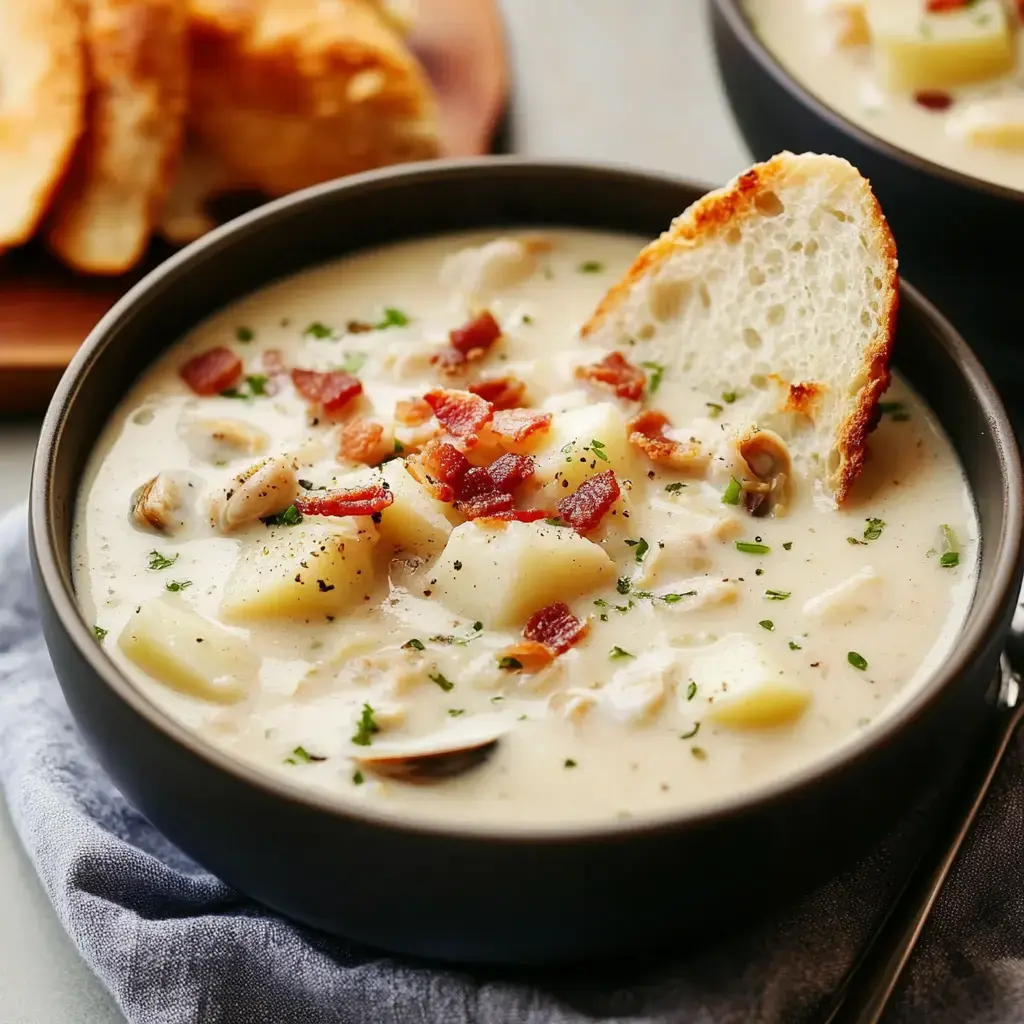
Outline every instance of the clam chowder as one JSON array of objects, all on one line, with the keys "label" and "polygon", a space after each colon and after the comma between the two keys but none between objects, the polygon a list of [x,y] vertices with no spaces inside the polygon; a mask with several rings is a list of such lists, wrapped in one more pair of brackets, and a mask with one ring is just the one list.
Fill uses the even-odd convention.
[{"label": "clam chowder", "polygon": [[146,372],[115,413],[92,459],[77,505],[74,562],[80,605],[105,651],[148,697],[215,747],[305,787],[410,816],[507,824],[605,820],[677,810],[757,787],[827,755],[918,685],[954,644],[973,595],[978,532],[971,497],[952,448],[921,401],[897,379],[885,397],[866,468],[841,510],[791,461],[783,441],[770,430],[754,430],[768,384],[756,371],[714,394],[696,391],[682,368],[594,349],[576,332],[643,243],[631,237],[559,230],[462,235],[395,245],[299,274],[243,299],[201,325]]}]

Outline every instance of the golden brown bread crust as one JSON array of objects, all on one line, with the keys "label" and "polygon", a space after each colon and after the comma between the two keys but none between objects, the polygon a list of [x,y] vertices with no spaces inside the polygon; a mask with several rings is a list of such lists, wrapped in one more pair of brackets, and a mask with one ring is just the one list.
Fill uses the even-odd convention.
[{"label": "golden brown bread crust", "polygon": [[88,68],[91,78],[86,129],[51,216],[47,241],[51,249],[71,266],[86,273],[120,274],[135,264],[145,250],[153,226],[171,182],[182,142],[187,95],[186,0],[82,0],[81,6]]},{"label": "golden brown bread crust", "polygon": [[[740,175],[730,186],[707,194],[676,219],[667,231],[643,249],[622,279],[610,289],[579,333],[584,340],[591,336],[622,303],[638,281],[671,256],[680,243],[697,242],[725,231],[769,205],[778,202],[776,190],[789,172],[790,154],[780,154]],[[853,409],[840,423],[833,441],[840,462],[827,480],[840,506],[848,497],[853,484],[863,469],[867,439],[877,402],[890,384],[889,362],[894,337],[898,299],[898,268],[895,241],[879,204],[865,178],[863,182],[864,199],[868,207],[868,228],[873,234],[870,247],[881,253],[885,269],[881,292],[886,301],[879,313],[877,334],[864,353],[860,376],[864,376]],[[787,402],[794,401],[796,410],[806,411],[820,385],[815,382],[803,382],[787,393]]]},{"label": "golden brown bread crust", "polygon": [[77,10],[73,0],[0,0],[0,22],[5,26],[0,49],[0,251],[26,242],[36,229],[61,182],[83,127],[86,83]]},{"label": "golden brown bread crust", "polygon": [[438,155],[435,100],[427,76],[398,35],[368,0],[247,0],[190,0],[190,46],[192,65],[190,127],[213,155],[222,161],[233,180],[276,196],[333,178],[390,163],[429,158]]}]

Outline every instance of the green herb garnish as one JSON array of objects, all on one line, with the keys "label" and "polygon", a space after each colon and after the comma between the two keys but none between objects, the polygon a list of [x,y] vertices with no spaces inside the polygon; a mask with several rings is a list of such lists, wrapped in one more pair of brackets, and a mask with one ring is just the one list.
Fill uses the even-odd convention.
[{"label": "green herb garnish", "polygon": [[382,320],[373,326],[378,330],[383,330],[388,328],[405,326],[410,322],[408,318],[400,309],[389,307],[384,309],[384,315]]},{"label": "green herb garnish", "polygon": [[639,540],[625,539],[625,545],[635,548],[634,556],[637,563],[642,563],[644,557],[649,549],[649,545],[645,538],[641,537]]},{"label": "green herb garnish", "polygon": [[733,404],[738,398],[738,393],[734,391],[730,391],[721,393],[722,401],[728,404]]},{"label": "green herb garnish", "polygon": [[332,328],[318,321],[309,324],[305,329],[303,334],[320,340],[332,338],[334,333]]},{"label": "green herb garnish", "polygon": [[327,485],[317,486],[311,481],[304,479],[298,479],[298,484],[304,489],[308,491],[315,491],[319,490],[323,491],[327,490]]},{"label": "green herb garnish", "polygon": [[629,652],[618,646],[613,646],[609,654],[610,659],[615,660],[626,658],[634,658],[635,656]]},{"label": "green herb garnish", "polygon": [[698,688],[696,683],[691,680],[688,684],[686,694],[686,700],[691,701],[695,697]]},{"label": "green herb garnish", "polygon": [[302,522],[303,517],[301,512],[299,512],[295,505],[291,505],[281,512],[262,518],[261,521],[268,526],[276,526],[280,525],[289,526],[293,526]]},{"label": "green herb garnish", "polygon": [[732,505],[739,505],[742,489],[740,483],[735,478],[731,478],[722,496],[721,500],[723,504]]},{"label": "green herb garnish", "polygon": [[236,328],[235,336],[238,341],[244,343],[251,342],[254,338],[254,331],[250,328],[246,326],[240,326]]},{"label": "green herb garnish", "polygon": [[434,674],[429,675],[429,679],[440,687],[444,692],[448,692],[454,688],[454,684],[441,673],[439,672]]},{"label": "green herb garnish", "polygon": [[365,352],[354,351],[343,353],[343,359],[337,369],[351,374],[355,374],[359,372],[365,364],[369,355]]},{"label": "green herb garnish", "polygon": [[108,631],[97,625],[93,625],[93,632],[97,641],[102,642],[108,633]]},{"label": "green herb garnish", "polygon": [[193,585],[191,580],[183,580],[181,581],[169,581],[166,585],[165,590],[172,592],[180,592]]},{"label": "green herb garnish", "polygon": [[581,273],[598,273],[604,270],[604,265],[602,262],[594,260],[588,260],[581,263],[578,268]]},{"label": "green herb garnish", "polygon": [[775,631],[775,625],[773,621],[768,619],[758,621],[760,626],[768,631]]},{"label": "green herb garnish", "polygon": [[510,671],[517,671],[522,669],[522,663],[516,658],[509,656],[503,656],[498,659],[498,667],[503,670]]},{"label": "green herb garnish", "polygon": [[417,638],[412,638],[402,645],[402,649],[409,649],[419,651],[425,651],[425,645]]},{"label": "green herb garnish", "polygon": [[230,388],[220,392],[221,397],[244,400],[266,395],[266,385],[268,381],[268,377],[264,375],[248,375],[244,380],[243,386],[239,388]]},{"label": "green herb garnish", "polygon": [[617,582],[616,587],[617,592],[621,595],[625,595],[629,594],[632,587],[632,581],[627,577],[620,577]]},{"label": "green herb garnish", "polygon": [[577,766],[577,763],[574,759],[568,758],[564,762],[564,767],[568,769],[573,768]]},{"label": "green herb garnish", "polygon": [[940,566],[944,568],[956,567],[959,563],[959,541],[954,531],[947,524],[942,524],[941,528],[943,549],[939,559]]},{"label": "green herb garnish", "polygon": [[911,418],[903,402],[897,401],[879,402],[877,408],[882,415],[888,415],[893,421],[902,422],[909,420]]},{"label": "green herb garnish", "polygon": [[677,493],[687,485],[681,482],[674,482],[665,486],[665,491],[669,493]]},{"label": "green herb garnish", "polygon": [[653,395],[658,391],[664,376],[665,370],[665,366],[656,362],[650,361],[642,361],[640,365],[646,369],[651,371],[647,382],[649,394]]},{"label": "green herb garnish", "polygon": [[789,649],[795,651],[802,650],[802,647],[794,641],[790,640],[788,643]]},{"label": "green herb garnish", "polygon": [[595,457],[602,461],[606,462],[610,462],[608,455],[602,450],[606,447],[604,443],[600,441],[592,439],[589,446],[582,449],[585,451],[590,450]]},{"label": "green herb garnish", "polygon": [[362,772],[358,770],[355,770],[352,776],[352,781],[354,785],[361,785],[365,782]]},{"label": "green herb garnish", "polygon": [[448,709],[448,715],[451,717],[459,717],[465,713],[465,709],[456,709]]},{"label": "green herb garnish", "polygon": [[364,703],[362,709],[361,715],[356,728],[356,732],[353,736],[351,742],[361,746],[370,746],[372,741],[372,735],[380,731],[380,726],[374,721],[374,711],[371,705]]},{"label": "green herb garnish", "polygon": [[784,542],[782,546],[784,550],[789,551],[793,547],[793,542]]},{"label": "green herb garnish", "polygon": [[708,409],[708,417],[712,419],[717,418],[722,413],[723,407],[721,404],[713,402],[706,402],[705,405]]},{"label": "green herb garnish", "polygon": [[770,546],[757,542],[735,541],[735,546],[737,550],[743,553],[762,555],[770,553]]},{"label": "green herb garnish", "polygon": [[848,544],[855,546],[867,546],[867,542],[851,536],[848,536],[847,539]]},{"label": "green herb garnish", "polygon": [[886,524],[884,521],[878,518],[867,518],[863,535],[865,540],[870,541],[878,540]]},{"label": "green herb garnish", "polygon": [[179,556],[177,552],[169,558],[154,550],[149,553],[149,561],[148,568],[152,570],[162,570],[170,567],[176,562]]},{"label": "green herb garnish", "polygon": [[703,748],[695,746],[691,748],[691,754],[696,760],[703,761],[707,759],[707,753]]},{"label": "green herb garnish", "polygon": [[665,594],[660,596],[660,599],[667,604],[674,604],[679,602],[685,598],[697,595],[697,590],[692,590],[684,592]]},{"label": "green herb garnish", "polygon": [[859,670],[863,671],[867,669],[868,663],[862,655],[854,651],[849,651],[847,657],[847,659],[850,665]]},{"label": "green herb garnish", "polygon": [[700,727],[700,722],[697,722],[689,731],[680,735],[680,739],[686,740],[695,737],[699,731]]},{"label": "green herb garnish", "polygon": [[791,596],[791,592],[785,592],[771,589],[767,589],[764,596],[768,600],[779,601],[788,599]]},{"label": "green herb garnish", "polygon": [[300,745],[294,749],[291,756],[285,759],[285,763],[294,765],[299,764],[308,764],[327,760],[327,757],[310,754],[305,748]]}]

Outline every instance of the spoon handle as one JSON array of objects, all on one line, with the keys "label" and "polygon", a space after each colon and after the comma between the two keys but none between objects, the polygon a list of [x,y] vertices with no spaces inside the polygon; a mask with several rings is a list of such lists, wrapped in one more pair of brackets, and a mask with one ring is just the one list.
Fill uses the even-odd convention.
[{"label": "spoon handle", "polygon": [[1019,700],[1019,680],[1004,661],[1003,699],[991,732],[969,765],[964,784],[953,802],[947,824],[936,833],[937,837],[923,856],[861,957],[848,974],[823,1024],[878,1024],[882,1017],[944,883],[969,832],[1024,716],[1024,700]]}]

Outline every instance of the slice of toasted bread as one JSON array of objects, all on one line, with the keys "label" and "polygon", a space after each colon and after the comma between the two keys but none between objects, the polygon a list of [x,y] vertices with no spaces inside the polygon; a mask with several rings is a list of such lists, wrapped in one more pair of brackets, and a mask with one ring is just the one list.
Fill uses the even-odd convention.
[{"label": "slice of toasted bread", "polygon": [[710,397],[739,390],[748,404],[752,421],[781,433],[804,472],[814,472],[841,505],[863,466],[866,440],[879,396],[886,390],[898,297],[897,252],[891,232],[867,181],[847,161],[831,156],[782,154],[747,171],[721,190],[709,193],[675,220],[669,230],[642,251],[621,282],[613,286],[580,332],[584,341],[629,352],[632,361],[657,361]]},{"label": "slice of toasted bread", "polygon": [[179,245],[187,244],[199,238],[214,227],[216,223],[208,208],[211,201],[221,194],[242,187],[242,183],[232,182],[224,165],[193,140],[188,140],[185,145],[170,189],[164,200],[156,225],[157,232],[169,243]]},{"label": "slice of toasted bread", "polygon": [[232,178],[275,196],[350,173],[394,163],[437,156],[438,150],[435,99],[427,76],[400,37],[369,0],[253,0],[241,5],[235,0],[190,0],[191,97],[189,126],[212,154],[223,162]]},{"label": "slice of toasted bread", "polygon": [[67,179],[59,193],[48,227],[47,244],[61,259],[79,271],[97,274],[117,274],[128,270],[141,258],[170,184],[182,142],[187,95],[186,0],[82,0],[86,55],[92,80],[86,128]]},{"label": "slice of toasted bread", "polygon": [[83,126],[83,108],[86,85],[81,46],[79,21],[73,0],[0,0],[0,215],[0,251],[27,241],[44,215],[63,176]]}]

